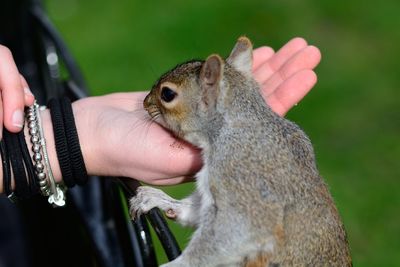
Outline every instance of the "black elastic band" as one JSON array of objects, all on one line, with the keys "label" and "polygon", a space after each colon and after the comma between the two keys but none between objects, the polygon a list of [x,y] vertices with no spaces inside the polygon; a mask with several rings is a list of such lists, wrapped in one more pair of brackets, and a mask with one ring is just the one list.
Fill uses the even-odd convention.
[{"label": "black elastic band", "polygon": [[50,110],[51,117],[53,128],[55,144],[57,157],[59,162],[60,168],[64,182],[67,187],[73,187],[75,184],[73,177],[67,142],[61,110],[60,105],[58,100],[53,98],[49,100],[48,107]]},{"label": "black elastic band", "polygon": [[71,102],[68,98],[64,97],[60,101],[63,118],[65,129],[65,133],[67,140],[68,145],[69,157],[70,158],[73,171],[73,174],[76,184],[83,185],[87,183],[88,177],[87,172],[82,153],[80,146],[78,135],[75,123],[74,118]]},{"label": "black elastic band", "polygon": [[11,176],[10,163],[8,155],[6,151],[6,146],[3,138],[0,142],[0,150],[2,159],[3,177],[3,189],[6,195],[8,196],[12,194],[11,183]]},{"label": "black elastic band", "polygon": [[29,185],[26,176],[25,169],[20,149],[18,138],[16,134],[13,134],[4,129],[3,134],[6,145],[6,152],[10,157],[11,166],[15,183],[15,193],[18,198],[23,199],[29,198],[31,195]]}]

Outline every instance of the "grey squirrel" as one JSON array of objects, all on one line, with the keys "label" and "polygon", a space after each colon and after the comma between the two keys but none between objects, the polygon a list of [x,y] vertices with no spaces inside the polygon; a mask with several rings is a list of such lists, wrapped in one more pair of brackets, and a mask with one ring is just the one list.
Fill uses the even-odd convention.
[{"label": "grey squirrel", "polygon": [[203,167],[196,175],[196,191],[183,200],[175,200],[160,190],[146,186],[139,187],[137,195],[130,200],[130,211],[133,218],[155,207],[162,209],[167,216],[184,225],[194,226],[196,230],[183,253],[176,260],[161,266],[168,267],[239,266],[352,266],[345,230],[332,198],[317,169],[312,145],[305,133],[295,124],[275,114],[266,104],[260,94],[259,86],[252,76],[252,43],[245,37],[240,37],[226,61],[216,54],[210,56],[204,61],[190,61],[179,65],[161,77],[144,100],[144,107],[155,121],[170,130],[177,136],[202,149]]}]

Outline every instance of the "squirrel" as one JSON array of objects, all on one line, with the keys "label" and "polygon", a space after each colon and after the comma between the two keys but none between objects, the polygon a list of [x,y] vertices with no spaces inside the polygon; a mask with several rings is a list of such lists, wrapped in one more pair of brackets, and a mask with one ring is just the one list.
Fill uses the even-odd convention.
[{"label": "squirrel", "polygon": [[240,37],[226,61],[215,53],[204,60],[194,60],[183,63],[161,76],[144,100],[144,107],[154,120],[177,136],[200,148],[202,152],[203,167],[196,175],[196,190],[188,197],[181,200],[174,199],[158,189],[147,186],[138,187],[137,195],[130,199],[130,212],[133,219],[157,206],[164,211],[166,216],[185,226],[194,226],[196,229],[189,243],[180,256],[162,267],[247,266],[353,266],[345,230],[336,207],[325,183],[317,170],[312,144],[307,136],[296,124],[274,113],[261,96],[259,86],[252,76],[252,42],[246,37]]}]

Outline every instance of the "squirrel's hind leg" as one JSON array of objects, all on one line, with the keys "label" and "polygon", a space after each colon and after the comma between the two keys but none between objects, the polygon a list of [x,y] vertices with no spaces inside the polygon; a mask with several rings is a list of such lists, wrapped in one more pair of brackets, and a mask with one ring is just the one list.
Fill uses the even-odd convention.
[{"label": "squirrel's hind leg", "polygon": [[146,213],[153,208],[157,207],[164,211],[167,217],[174,220],[183,225],[197,226],[200,217],[199,212],[201,201],[201,197],[196,190],[193,194],[186,198],[181,200],[177,200],[169,196],[161,190],[147,186],[142,186],[137,189],[137,194],[130,199],[130,212],[132,219],[133,219],[141,214]]},{"label": "squirrel's hind leg", "polygon": [[171,262],[159,267],[218,267],[242,267],[246,252],[241,251],[243,247],[252,246],[249,242],[247,237],[240,235],[238,236],[234,229],[231,225],[223,224],[215,218],[215,213],[209,212],[202,218],[202,222],[194,234],[186,248],[178,258]]}]

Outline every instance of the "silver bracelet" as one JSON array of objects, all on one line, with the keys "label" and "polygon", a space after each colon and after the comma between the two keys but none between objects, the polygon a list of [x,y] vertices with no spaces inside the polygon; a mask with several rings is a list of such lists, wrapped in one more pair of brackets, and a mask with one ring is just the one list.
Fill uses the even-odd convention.
[{"label": "silver bracelet", "polygon": [[[33,155],[34,165],[38,179],[41,193],[45,196],[48,196],[48,202],[55,206],[65,206],[65,187],[59,184],[56,184],[51,168],[47,152],[46,142],[44,136],[40,113],[39,106],[36,101],[29,109],[27,115],[28,126],[31,137]],[[44,164],[41,162],[44,157]]]},{"label": "silver bracelet", "polygon": [[33,108],[35,108],[35,112],[37,115],[37,120],[40,137],[40,142],[42,147],[42,151],[47,172],[48,179],[50,182],[50,191],[53,193],[48,197],[48,202],[56,206],[64,206],[66,197],[65,193],[66,187],[65,187],[61,184],[57,184],[55,181],[51,167],[47,151],[46,141],[45,141],[42,122],[41,120],[40,111],[45,109],[46,107],[43,106],[39,108],[38,104]]},{"label": "silver bracelet", "polygon": [[42,158],[41,151],[42,149],[40,139],[40,134],[38,128],[37,116],[35,106],[39,105],[35,102],[28,110],[27,115],[26,114],[28,123],[29,133],[31,137],[32,148],[34,165],[40,188],[41,193],[45,196],[49,196],[51,192],[50,191],[45,171],[45,165],[41,162]]}]

